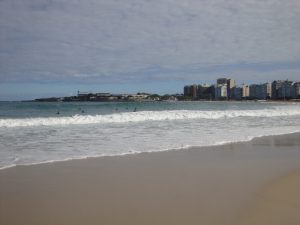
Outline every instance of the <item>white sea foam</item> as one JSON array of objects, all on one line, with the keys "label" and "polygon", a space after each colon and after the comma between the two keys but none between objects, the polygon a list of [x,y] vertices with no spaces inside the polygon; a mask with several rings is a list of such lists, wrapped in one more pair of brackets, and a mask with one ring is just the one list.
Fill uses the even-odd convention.
[{"label": "white sea foam", "polygon": [[[250,140],[255,137],[300,132],[300,105],[256,104],[241,104],[238,108],[236,104],[223,106],[217,103],[210,105],[204,104],[202,109],[194,110],[186,110],[143,111],[133,112],[122,112],[105,115],[77,115],[70,117],[59,116],[55,117],[49,117],[10,119],[0,119],[0,169],[6,168],[17,165],[27,165],[84,158],[89,157],[110,156],[132,154],[143,152],[163,151],[188,148],[195,146],[209,146]],[[46,116],[47,114],[36,114]],[[97,124],[92,126],[88,124]]]},{"label": "white sea foam", "polygon": [[169,151],[184,150],[196,148],[215,146],[226,145],[226,144],[246,142],[253,140],[255,138],[271,136],[276,135],[284,135],[289,134],[296,133],[300,132],[300,130],[294,130],[296,131],[284,132],[279,132],[275,134],[270,134],[260,135],[248,137],[244,139],[238,140],[224,141],[220,141],[212,144],[202,145],[188,145],[177,147],[172,148],[160,149],[141,151],[131,151],[119,153],[111,154],[91,154],[83,156],[74,156],[66,158],[62,158],[53,160],[37,160],[36,162],[32,162],[17,164],[10,163],[4,166],[0,164],[0,170],[2,170],[17,166],[17,165],[28,166],[33,165],[37,165],[49,163],[54,163],[59,162],[76,160],[103,157],[125,156],[130,155],[145,153],[162,152]]},{"label": "white sea foam", "polygon": [[273,109],[251,110],[239,110],[207,111],[185,110],[161,111],[148,111],[132,112],[118,113],[106,115],[76,115],[68,117],[29,118],[15,119],[0,119],[0,127],[8,127],[6,128],[15,127],[47,126],[68,125],[95,124],[108,123],[125,123],[136,122],[155,121],[178,120],[207,119],[211,119],[213,120],[226,118],[245,117],[270,117],[289,116],[293,116],[300,115],[300,107],[279,107]]}]

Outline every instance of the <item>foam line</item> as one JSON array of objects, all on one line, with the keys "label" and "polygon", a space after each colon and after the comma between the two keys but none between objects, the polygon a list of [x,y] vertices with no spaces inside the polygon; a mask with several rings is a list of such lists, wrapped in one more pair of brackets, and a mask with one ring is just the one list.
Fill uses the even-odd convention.
[{"label": "foam line", "polygon": [[300,115],[300,109],[296,108],[279,108],[275,109],[253,110],[235,110],[213,111],[200,111],[184,110],[162,111],[152,111],[130,112],[120,113],[105,115],[77,115],[70,117],[58,117],[40,118],[42,117],[34,118],[12,119],[0,119],[0,127],[8,127],[6,128],[15,127],[47,126],[68,125],[93,124],[110,123],[123,123],[138,122],[153,121],[176,120],[210,119],[216,120],[219,119],[241,117],[268,117],[291,116]]}]

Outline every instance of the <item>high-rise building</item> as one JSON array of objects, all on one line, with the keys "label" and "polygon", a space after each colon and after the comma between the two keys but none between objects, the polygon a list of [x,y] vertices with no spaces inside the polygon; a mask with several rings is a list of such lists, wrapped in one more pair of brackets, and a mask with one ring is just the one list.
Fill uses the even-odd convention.
[{"label": "high-rise building", "polygon": [[231,89],[232,95],[231,93],[231,98],[237,100],[241,100],[243,96],[243,87],[236,87],[236,86]]},{"label": "high-rise building", "polygon": [[194,84],[192,85],[188,85],[184,86],[184,96],[187,97],[194,99],[213,99],[214,97],[214,86],[212,85],[204,84],[200,84],[198,85]]},{"label": "high-rise building", "polygon": [[215,99],[227,99],[227,86],[226,84],[224,85],[216,85],[215,88]]},{"label": "high-rise building", "polygon": [[215,85],[202,84],[196,85],[196,84],[184,87],[184,96],[195,100],[200,99],[218,99],[222,100],[229,99],[234,99],[238,100],[245,99],[249,99],[266,100],[271,98],[276,99],[283,99],[300,98],[300,82],[294,82],[286,80],[276,80],[271,83],[256,84],[248,85],[242,85],[237,87],[234,79],[218,78]]},{"label": "high-rise building", "polygon": [[191,97],[191,89],[189,85],[185,85],[187,86],[184,86],[184,96],[187,97]]},{"label": "high-rise building", "polygon": [[233,95],[232,90],[235,86],[235,80],[233,79],[227,79],[226,83],[227,85],[227,94],[228,100],[229,98],[230,100]]},{"label": "high-rise building", "polygon": [[184,87],[184,96],[186,97],[197,98],[198,86],[195,84],[189,86],[188,85]]},{"label": "high-rise building", "polygon": [[198,95],[198,85],[194,84],[191,86],[191,92],[193,100],[194,99],[196,99]]},{"label": "high-rise building", "polygon": [[257,85],[255,84],[251,84],[249,87],[249,95],[250,99],[256,99],[257,93],[256,95],[257,91]]},{"label": "high-rise building", "polygon": [[279,95],[279,90],[282,86],[285,81],[281,80],[276,80],[272,82],[272,92],[271,90],[272,96],[271,94],[272,99],[278,99],[280,94]]},{"label": "high-rise building", "polygon": [[294,82],[294,94],[293,98],[300,98],[300,82],[296,82],[295,84]]},{"label": "high-rise building", "polygon": [[235,87],[235,80],[233,79],[222,78],[218,78],[217,81],[217,86],[224,85],[222,86],[226,85],[227,91],[226,89],[227,95],[226,97],[229,99],[231,99],[232,95],[233,97],[232,88]]},{"label": "high-rise building", "polygon": [[245,98],[249,98],[250,94],[249,91],[250,93],[249,86],[250,85],[243,85],[242,88],[242,97]]},{"label": "high-rise building", "polygon": [[285,80],[279,88],[278,91],[278,98],[281,99],[289,99],[293,97],[294,95],[295,90],[294,87],[294,82],[286,80],[286,82]]},{"label": "high-rise building", "polygon": [[271,98],[271,83],[265,83],[263,84],[257,85],[256,96],[257,99],[265,100]]},{"label": "high-rise building", "polygon": [[198,86],[198,95],[197,95],[199,99],[211,99],[213,98],[212,91],[213,91],[211,85],[205,84],[201,84],[199,85]]},{"label": "high-rise building", "polygon": [[269,100],[272,96],[272,84],[268,82],[269,83],[265,83],[266,87],[267,97]]},{"label": "high-rise building", "polygon": [[271,91],[272,93],[271,83],[265,83],[263,84],[254,84],[250,85],[249,92],[250,92],[249,95],[251,99],[255,99],[264,100],[271,98]]}]

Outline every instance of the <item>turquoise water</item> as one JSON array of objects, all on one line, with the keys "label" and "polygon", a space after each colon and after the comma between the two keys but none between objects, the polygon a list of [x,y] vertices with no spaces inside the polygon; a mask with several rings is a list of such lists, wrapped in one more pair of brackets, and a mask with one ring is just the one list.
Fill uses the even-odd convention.
[{"label": "turquoise water", "polygon": [[0,102],[0,168],[5,168],[9,166],[39,163],[97,156],[117,155],[177,149],[183,149],[193,146],[204,146],[250,140],[255,137],[270,135],[291,133],[300,131],[300,104],[286,103],[246,102],[121,102],[117,103],[107,102],[60,102],[50,103],[28,102]]}]

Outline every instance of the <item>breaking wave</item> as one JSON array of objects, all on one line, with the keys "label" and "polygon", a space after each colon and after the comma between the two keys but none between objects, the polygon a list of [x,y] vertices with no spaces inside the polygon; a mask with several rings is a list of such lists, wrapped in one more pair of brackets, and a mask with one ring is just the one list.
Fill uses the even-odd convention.
[{"label": "breaking wave", "polygon": [[210,119],[214,120],[227,118],[244,117],[283,117],[300,115],[300,108],[290,108],[280,107],[272,109],[254,110],[230,110],[208,111],[184,110],[162,111],[150,111],[130,112],[118,113],[106,115],[76,115],[68,117],[52,117],[44,118],[40,117],[36,118],[8,119],[0,119],[0,127],[5,127],[9,128],[16,127],[47,126],[73,125],[90,124],[115,123],[145,122],[148,121],[184,120],[203,119]]}]

